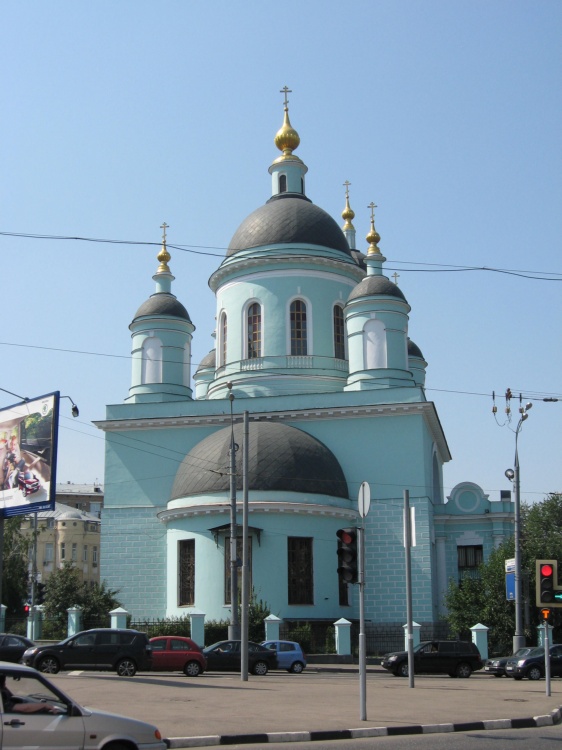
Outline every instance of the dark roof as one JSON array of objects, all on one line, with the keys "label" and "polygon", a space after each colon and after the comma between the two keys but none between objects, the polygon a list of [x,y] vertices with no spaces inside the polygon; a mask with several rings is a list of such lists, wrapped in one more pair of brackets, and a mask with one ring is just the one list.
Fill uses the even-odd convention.
[{"label": "dark roof", "polygon": [[413,357],[417,357],[425,360],[424,356],[419,348],[412,340],[408,338],[407,345],[407,351],[409,356]]},{"label": "dark roof", "polygon": [[177,299],[174,295],[167,293],[159,292],[154,294],[140,306],[135,315],[133,321],[140,317],[149,316],[165,315],[184,319],[191,322],[187,310]]},{"label": "dark roof", "polygon": [[273,244],[313,244],[341,251],[347,255],[351,255],[348,243],[342,230],[331,216],[302,195],[285,193],[274,197],[247,217],[237,229],[228,247],[227,257],[245,249]]},{"label": "dark roof", "polygon": [[348,302],[361,297],[378,295],[383,296],[392,296],[407,301],[400,288],[386,277],[381,275],[371,275],[364,278],[353,290],[349,296]]},{"label": "dark roof", "polygon": [[[284,491],[288,492],[321,494],[349,499],[347,484],[342,470],[334,454],[317,439],[298,429],[281,423],[250,422],[248,438],[248,490]],[[229,426],[210,435],[194,447],[184,459],[176,475],[171,495],[172,500],[193,495],[228,491],[230,486],[230,463],[231,427]],[[241,468],[243,460],[243,424],[235,424],[234,429],[234,440],[237,445],[236,460],[238,469],[237,489],[242,490]]]},{"label": "dark roof", "polygon": [[208,354],[203,357],[198,366],[197,371],[204,369],[212,368],[214,369],[216,365],[216,349],[212,349]]}]

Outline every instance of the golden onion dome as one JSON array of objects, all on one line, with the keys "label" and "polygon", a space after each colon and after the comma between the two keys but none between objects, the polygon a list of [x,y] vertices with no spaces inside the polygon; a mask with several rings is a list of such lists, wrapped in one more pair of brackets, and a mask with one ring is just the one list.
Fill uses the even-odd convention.
[{"label": "golden onion dome", "polygon": [[344,230],[354,229],[352,222],[355,216],[355,212],[351,208],[349,202],[349,197],[346,193],[346,205],[341,215],[345,222]]},{"label": "golden onion dome", "polygon": [[371,209],[370,230],[366,237],[367,242],[369,243],[369,247],[367,253],[368,255],[380,253],[380,249],[378,247],[378,243],[381,238],[379,234],[376,230],[374,224],[374,210],[376,207],[374,203],[370,203],[369,208]]},{"label": "golden onion dome", "polygon": [[163,229],[162,246],[157,258],[160,263],[156,273],[170,273],[168,262],[170,261],[171,257],[166,245],[166,230],[169,226],[164,222],[161,228]]},{"label": "golden onion dome", "polygon": [[289,119],[288,108],[285,107],[284,121],[283,125],[275,135],[274,142],[278,149],[283,152],[284,157],[289,157],[292,153],[300,145],[300,138],[296,130],[292,127]]}]

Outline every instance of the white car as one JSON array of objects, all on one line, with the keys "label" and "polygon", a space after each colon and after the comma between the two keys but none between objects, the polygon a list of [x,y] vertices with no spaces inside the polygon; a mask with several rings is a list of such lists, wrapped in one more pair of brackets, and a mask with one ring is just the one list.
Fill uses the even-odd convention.
[{"label": "white car", "polygon": [[7,662],[0,662],[0,750],[19,750],[23,749],[60,750],[71,748],[75,750],[131,749],[138,750],[165,750],[167,745],[156,727],[148,723],[117,715],[82,707],[35,669]]}]

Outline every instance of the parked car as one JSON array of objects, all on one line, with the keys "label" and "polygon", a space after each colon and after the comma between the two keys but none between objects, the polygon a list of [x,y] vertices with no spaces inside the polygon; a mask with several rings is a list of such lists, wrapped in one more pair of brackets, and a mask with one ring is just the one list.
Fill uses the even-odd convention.
[{"label": "parked car", "polygon": [[158,636],[150,639],[150,644],[152,648],[152,671],[183,671],[186,676],[196,677],[207,669],[207,661],[201,649],[191,638],[176,636]]},{"label": "parked car", "polygon": [[[506,675],[518,680],[525,678],[532,680],[538,680],[545,675],[545,650],[543,646],[531,649],[529,653],[521,658],[513,657],[508,660],[505,667]],[[562,644],[555,644],[550,647],[550,672],[551,676],[562,676]]]},{"label": "parked car", "polygon": [[[414,674],[448,674],[452,677],[469,678],[473,671],[480,670],[484,665],[478,649],[474,643],[455,640],[450,641],[423,641],[414,648]],[[396,676],[408,677],[408,651],[400,651],[386,654],[381,662],[382,666]]]},{"label": "parked car", "polygon": [[34,669],[6,662],[0,662],[0,714],[3,748],[22,748],[39,747],[52,749],[94,747],[126,748],[130,750],[164,750],[167,746],[156,726],[142,721],[83,707]]},{"label": "parked car", "polygon": [[[207,669],[221,671],[241,671],[241,640],[227,640],[218,642],[204,649],[203,653],[207,660]],[[269,669],[275,669],[277,665],[277,657],[276,652],[249,640],[248,647],[248,670],[255,675],[266,675]]]},{"label": "parked car", "polygon": [[0,635],[0,661],[6,661],[16,663],[18,663],[22,657],[25,650],[35,645],[32,641],[24,636],[5,633]]},{"label": "parked car", "polygon": [[273,651],[277,654],[277,665],[279,669],[285,669],[290,672],[297,673],[301,673],[307,665],[307,658],[301,647],[297,642],[281,640],[272,640],[268,641],[264,641],[261,645]]},{"label": "parked car", "polygon": [[147,635],[137,630],[103,628],[83,631],[53,645],[33,646],[25,651],[21,660],[24,665],[36,668],[40,672],[55,674],[62,669],[105,670],[116,671],[119,676],[133,676],[138,670],[150,671],[152,660],[152,649]]},{"label": "parked car", "polygon": [[486,660],[484,670],[487,674],[492,674],[496,677],[501,677],[506,675],[505,668],[508,660],[517,658],[521,658],[529,653],[533,647],[524,647],[519,649],[516,653],[509,656],[497,657],[493,657]]}]

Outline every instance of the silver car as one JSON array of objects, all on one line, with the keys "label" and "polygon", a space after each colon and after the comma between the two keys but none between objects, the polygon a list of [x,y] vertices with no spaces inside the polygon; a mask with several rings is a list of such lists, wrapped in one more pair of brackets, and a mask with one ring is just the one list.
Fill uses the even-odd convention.
[{"label": "silver car", "polygon": [[0,662],[0,696],[1,750],[20,750],[24,748],[39,747],[43,750],[63,750],[68,747],[77,750],[100,750],[106,746],[130,748],[136,750],[165,750],[167,746],[156,726],[141,721],[83,707],[68,696],[41,673],[32,668],[7,662]]}]

